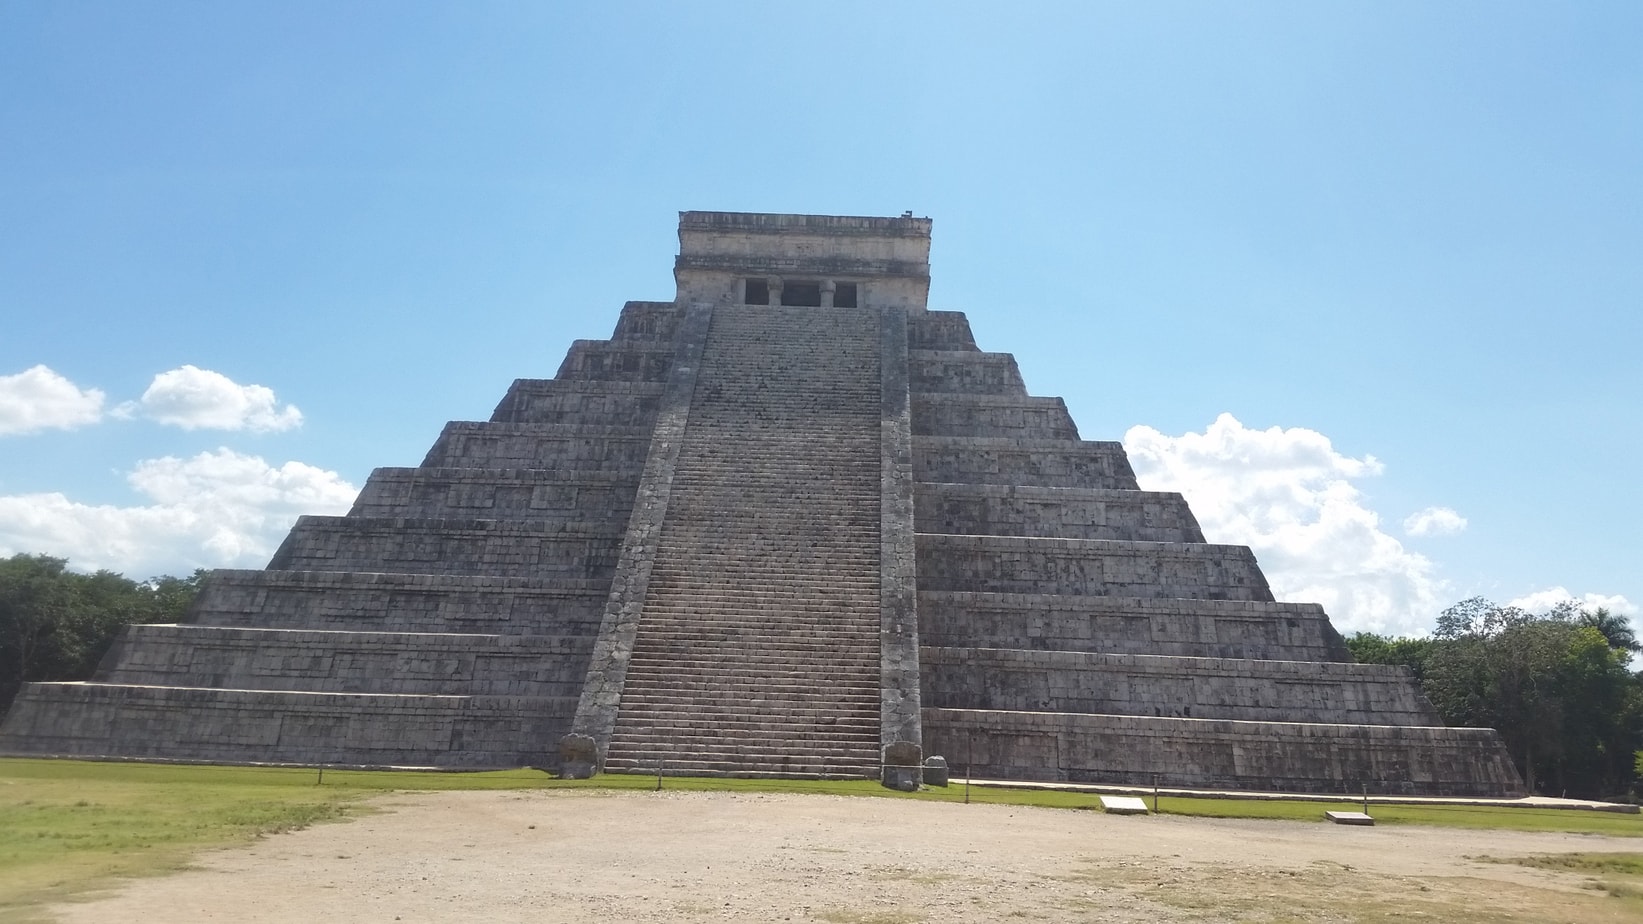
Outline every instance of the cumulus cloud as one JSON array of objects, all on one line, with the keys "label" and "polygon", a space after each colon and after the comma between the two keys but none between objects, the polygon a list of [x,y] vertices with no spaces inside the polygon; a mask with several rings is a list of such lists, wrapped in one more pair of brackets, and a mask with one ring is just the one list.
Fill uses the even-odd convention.
[{"label": "cumulus cloud", "polygon": [[1403,529],[1408,536],[1419,537],[1451,535],[1464,531],[1468,524],[1467,520],[1454,510],[1446,507],[1429,507],[1412,514],[1403,521]]},{"label": "cumulus cloud", "polygon": [[1447,601],[1447,587],[1434,576],[1432,563],[1387,533],[1354,481],[1379,475],[1384,466],[1372,456],[1354,458],[1338,452],[1325,434],[1302,428],[1249,429],[1230,414],[1222,414],[1203,432],[1169,436],[1147,426],[1132,427],[1123,440],[1143,489],[1181,492],[1189,500],[1208,541],[1251,546],[1278,599],[1323,604],[1339,629],[1399,634],[1424,634]]},{"label": "cumulus cloud", "polygon": [[24,434],[46,429],[72,429],[97,422],[101,419],[105,394],[96,388],[82,389],[68,379],[44,365],[37,365],[18,374],[0,377],[0,436]]},{"label": "cumulus cloud", "polygon": [[138,578],[157,573],[185,573],[197,567],[263,566],[299,514],[338,514],[346,512],[358,490],[336,473],[294,461],[275,467],[260,459],[224,448],[183,459],[168,456],[139,462],[126,480],[150,502],[139,506],[88,505],[74,501],[59,492],[0,496],[0,556],[26,552],[68,557],[76,569],[113,569]]},{"label": "cumulus cloud", "polygon": [[117,412],[122,416],[141,415],[160,423],[191,430],[198,429],[249,430],[260,432],[288,430],[301,425],[303,418],[299,409],[293,405],[280,406],[272,389],[262,385],[240,385],[221,373],[186,364],[178,368],[157,374],[138,401],[122,404]]},{"label": "cumulus cloud", "polygon": [[1560,604],[1573,600],[1583,609],[1590,610],[1602,608],[1618,615],[1634,617],[1640,614],[1639,605],[1630,601],[1624,595],[1605,595],[1588,592],[1577,596],[1560,585],[1531,593],[1508,602],[1507,605],[1516,607],[1530,613],[1544,615]]}]

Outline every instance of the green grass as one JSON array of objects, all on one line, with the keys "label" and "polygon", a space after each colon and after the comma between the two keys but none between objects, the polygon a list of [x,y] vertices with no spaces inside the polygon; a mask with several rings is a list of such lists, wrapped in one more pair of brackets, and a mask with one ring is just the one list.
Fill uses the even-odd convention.
[{"label": "green grass", "polygon": [[[202,849],[248,842],[263,835],[347,817],[369,810],[365,800],[389,791],[561,789],[652,790],[656,777],[611,775],[581,781],[559,780],[537,770],[460,773],[263,768],[13,759],[0,759],[0,917],[10,918],[50,901],[85,893],[118,878],[178,870]],[[1372,805],[1377,822],[1528,831],[1557,831],[1643,837],[1643,816],[1584,811],[1468,806]],[[966,798],[963,784],[908,794],[885,789],[873,781],[738,780],[670,777],[663,781],[664,790],[818,794],[958,802]],[[1164,796],[1159,806],[1165,814],[1225,818],[1263,818],[1321,822],[1325,809],[1358,809],[1356,801],[1304,801],[1221,800]],[[1098,796],[1079,792],[974,786],[968,793],[974,803],[1100,810]],[[1615,888],[1630,888],[1628,876],[1614,875]]]}]

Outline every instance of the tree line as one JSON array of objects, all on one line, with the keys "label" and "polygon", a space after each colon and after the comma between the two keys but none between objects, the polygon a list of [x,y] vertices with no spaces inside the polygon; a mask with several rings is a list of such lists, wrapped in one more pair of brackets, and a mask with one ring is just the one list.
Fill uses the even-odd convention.
[{"label": "tree line", "polygon": [[1584,609],[1570,601],[1541,616],[1478,597],[1462,601],[1443,611],[1430,638],[1395,638],[1360,632],[1346,640],[1358,662],[1407,665],[1446,725],[1497,728],[1529,791],[1547,795],[1605,799],[1627,796],[1639,771],[1639,751],[1643,749],[1643,676],[1630,671],[1630,656],[1643,648],[1626,618],[1602,608]]},{"label": "tree line", "polygon": [[172,623],[184,619],[206,570],[198,570],[188,577],[160,576],[137,582],[109,569],[87,574],[67,570],[68,560],[44,555],[18,554],[0,561],[0,715],[8,708],[23,684],[33,681],[89,680],[122,626],[133,623]]}]

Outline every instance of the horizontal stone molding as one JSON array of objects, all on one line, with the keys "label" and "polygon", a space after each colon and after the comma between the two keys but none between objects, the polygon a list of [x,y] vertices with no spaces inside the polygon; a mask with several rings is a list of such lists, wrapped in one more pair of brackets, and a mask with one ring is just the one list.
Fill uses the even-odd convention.
[{"label": "horizontal stone molding", "polygon": [[1350,654],[1321,607],[1315,604],[1252,601],[1119,597],[1062,596],[1036,593],[947,592],[924,589],[919,593],[920,631],[924,644],[937,646],[1082,651],[1198,657],[1309,661],[1350,661]]},{"label": "horizontal stone molding", "polygon": [[1443,724],[1427,701],[1418,693],[1409,670],[1404,666],[1024,650],[925,647],[920,654],[927,705],[940,708],[1109,714],[1278,722],[1431,726]]},{"label": "horizontal stone molding", "polygon": [[915,492],[917,531],[930,533],[1198,543],[1205,539],[1184,498],[1178,493],[1119,490],[941,483],[918,483]]},{"label": "horizontal stone molding", "polygon": [[926,708],[923,728],[928,752],[942,755],[977,778],[1056,781],[1141,786],[1155,782],[1170,787],[1356,795],[1366,786],[1370,793],[1434,796],[1513,797],[1521,795],[1521,785],[1497,733],[1489,729],[1296,723]]},{"label": "horizontal stone molding", "polygon": [[1217,599],[1272,600],[1272,595],[1250,549],[1240,546],[1197,544],[930,534],[917,535],[919,587],[928,590]]}]

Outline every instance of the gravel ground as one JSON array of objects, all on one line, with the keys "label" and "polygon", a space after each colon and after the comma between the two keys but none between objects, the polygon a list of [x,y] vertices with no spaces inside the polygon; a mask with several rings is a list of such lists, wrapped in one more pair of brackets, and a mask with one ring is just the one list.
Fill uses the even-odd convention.
[{"label": "gravel ground", "polygon": [[96,899],[52,908],[62,922],[533,922],[823,921],[838,924],[1024,921],[1174,922],[1179,921],[1637,921],[1640,905],[1595,892],[1584,877],[1474,859],[1575,851],[1637,851],[1643,844],[1616,838],[1399,826],[1356,828],[1304,823],[1109,816],[1095,812],[819,796],[581,791],[407,793],[378,800],[379,814],[265,839],[250,847],[209,853],[192,869],[167,877],[130,882]]}]

